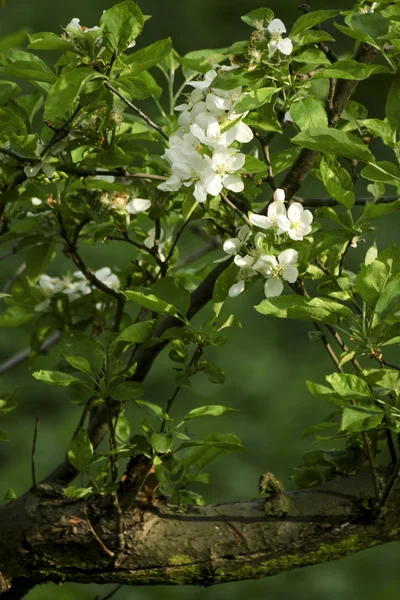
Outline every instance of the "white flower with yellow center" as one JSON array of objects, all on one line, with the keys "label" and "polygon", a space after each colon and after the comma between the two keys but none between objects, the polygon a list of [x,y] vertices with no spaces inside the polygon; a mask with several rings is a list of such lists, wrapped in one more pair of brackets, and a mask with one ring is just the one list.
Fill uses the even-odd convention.
[{"label": "white flower with yellow center", "polygon": [[207,185],[207,192],[213,196],[218,196],[224,187],[235,192],[241,192],[244,188],[243,180],[239,176],[233,174],[244,166],[245,160],[245,155],[241,153],[236,149],[217,146],[213,152],[212,161],[212,167],[215,172],[213,179]]},{"label": "white flower with yellow center", "polygon": [[281,295],[283,288],[283,280],[293,284],[298,278],[298,269],[294,266],[298,261],[298,253],[292,249],[288,249],[280,253],[278,257],[270,255],[261,255],[257,262],[253,266],[254,269],[267,279],[264,286],[264,291],[267,298]]},{"label": "white flower with yellow center", "polygon": [[308,210],[304,210],[301,204],[297,202],[295,202],[290,205],[286,216],[282,214],[277,216],[277,221],[278,227],[277,234],[287,233],[292,240],[297,241],[302,241],[304,237],[310,233],[312,229],[311,224],[313,220],[313,214]]}]

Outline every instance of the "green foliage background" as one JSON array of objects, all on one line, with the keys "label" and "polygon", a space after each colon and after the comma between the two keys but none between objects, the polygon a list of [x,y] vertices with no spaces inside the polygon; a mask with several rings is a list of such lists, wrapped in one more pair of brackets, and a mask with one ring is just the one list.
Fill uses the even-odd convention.
[{"label": "green foliage background", "polygon": [[[226,404],[242,411],[213,424],[214,430],[233,431],[241,437],[248,454],[229,456],[211,467],[211,486],[200,490],[209,502],[233,501],[257,496],[258,475],[268,470],[275,473],[289,489],[295,487],[288,477],[310,446],[310,441],[301,439],[301,429],[326,415],[326,408],[307,392],[304,379],[319,381],[331,366],[319,343],[308,341],[308,324],[264,318],[251,308],[262,299],[261,287],[240,299],[229,300],[241,306],[238,314],[244,329],[231,330],[229,344],[222,349],[214,348],[214,360],[226,371],[227,379],[225,386],[215,386],[198,378],[191,390],[182,392],[177,406],[188,410],[202,404]],[[209,589],[190,588],[122,588],[115,599],[162,600],[191,598],[206,600],[235,600],[245,596],[254,600],[265,598],[269,600],[319,600],[365,598],[397,599],[400,580],[398,565],[400,550],[393,544],[334,563],[307,568],[260,581],[231,584]],[[77,421],[80,409],[68,403],[68,394],[33,381],[24,364],[1,379],[0,389],[18,387],[18,409],[3,423],[12,441],[0,446],[0,498],[9,486],[21,494],[30,484],[30,448],[36,416],[41,420],[37,450],[38,478],[44,476],[62,457]],[[245,37],[249,33],[240,16],[259,6],[259,0],[178,0],[141,0],[142,12],[153,16],[138,43],[139,48],[159,39],[171,36],[175,47],[181,54],[199,48],[220,47]],[[0,36],[20,29],[57,32],[75,16],[89,27],[97,24],[102,11],[114,3],[106,0],[9,0],[0,11]],[[52,598],[69,600],[92,599],[107,592],[106,588],[66,585],[60,588],[50,584],[30,592],[29,600]],[[174,389],[170,360],[162,355],[146,385],[146,400],[163,402]],[[387,83],[384,76],[360,85],[356,97],[374,111],[376,116],[383,117],[384,103],[380,92]],[[27,345],[30,331],[2,329],[0,333],[0,362]],[[298,16],[298,0],[271,0],[267,5],[290,27]],[[122,265],[130,258],[120,252],[110,257],[110,248],[99,251],[86,252],[87,261],[93,269],[107,264]],[[386,246],[398,238],[398,220],[391,218],[379,223]],[[0,285],[16,270],[23,258],[19,256],[1,263]],[[350,8],[353,3],[348,1],[332,4],[331,0],[317,0],[312,8]],[[325,195],[315,180],[307,184],[304,194]],[[51,368],[48,357],[34,360],[33,369]],[[51,274],[62,274],[67,268],[60,259],[53,265]],[[354,261],[362,260],[368,246],[362,245],[354,252]],[[204,425],[198,424],[198,433],[206,433],[210,423],[207,419]],[[55,363],[58,355],[54,349],[49,358]],[[136,417],[133,411],[129,416],[133,427]]]}]

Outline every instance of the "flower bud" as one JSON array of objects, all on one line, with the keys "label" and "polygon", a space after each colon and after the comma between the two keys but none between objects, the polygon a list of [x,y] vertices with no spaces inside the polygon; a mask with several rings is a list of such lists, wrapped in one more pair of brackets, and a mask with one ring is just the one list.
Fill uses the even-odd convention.
[{"label": "flower bud", "polygon": [[283,189],[279,188],[277,189],[276,189],[273,195],[273,200],[276,202],[284,202],[285,200],[285,192]]}]

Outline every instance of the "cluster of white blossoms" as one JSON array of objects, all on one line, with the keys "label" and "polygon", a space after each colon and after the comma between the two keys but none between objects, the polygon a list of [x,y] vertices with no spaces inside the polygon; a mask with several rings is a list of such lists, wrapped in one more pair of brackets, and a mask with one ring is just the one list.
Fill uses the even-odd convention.
[{"label": "cluster of white blossoms", "polygon": [[[85,276],[79,270],[70,275],[68,274],[61,278],[54,277],[44,274],[39,277],[37,285],[45,299],[35,307],[35,312],[41,312],[49,309],[51,297],[59,293],[66,294],[71,302],[92,292],[92,288]],[[120,279],[113,273],[109,267],[104,267],[94,272],[95,277],[106,286],[115,291],[118,291],[120,287]]]},{"label": "cluster of white blossoms", "polygon": [[[179,127],[171,137],[169,147],[162,156],[170,163],[171,174],[167,181],[159,185],[157,189],[170,192],[178,191],[182,186],[189,187],[194,186],[193,196],[199,202],[204,202],[208,195],[215,197],[225,188],[234,192],[241,192],[244,188],[243,179],[237,174],[245,165],[245,155],[232,145],[236,142],[247,143],[253,139],[253,132],[242,120],[248,113],[235,114],[235,106],[246,94],[240,86],[228,91],[217,89],[212,84],[217,75],[217,70],[209,70],[202,80],[187,83],[195,89],[187,96],[186,103],[175,107],[180,114],[178,121]],[[236,67],[221,66],[221,71],[231,70]]]},{"label": "cluster of white blossoms", "polygon": [[[246,281],[258,276],[265,278],[264,291],[267,298],[281,295],[283,288],[283,280],[293,284],[298,279],[298,270],[295,266],[298,262],[298,252],[290,248],[286,249],[277,256],[269,254],[264,250],[267,240],[267,234],[262,231],[253,230],[250,226],[246,225],[238,231],[238,237],[226,240],[222,246],[227,256],[216,262],[221,262],[233,256],[234,262],[239,268],[239,280],[229,289],[229,296],[234,297],[245,291]],[[267,216],[251,213],[248,218],[252,226],[264,230],[269,230],[276,236],[285,235],[292,240],[300,241],[311,232],[311,226],[313,219],[312,213],[308,210],[304,210],[300,203],[292,203],[286,211],[285,202],[285,191],[278,188],[274,193],[273,202],[268,206]]]}]

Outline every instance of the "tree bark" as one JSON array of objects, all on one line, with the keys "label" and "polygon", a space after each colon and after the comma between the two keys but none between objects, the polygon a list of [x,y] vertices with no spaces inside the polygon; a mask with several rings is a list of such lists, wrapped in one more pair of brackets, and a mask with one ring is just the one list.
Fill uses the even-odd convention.
[{"label": "tree bark", "polygon": [[400,486],[396,487],[383,514],[377,520],[367,508],[373,494],[370,473],[364,473],[334,481],[311,489],[286,493],[267,499],[219,505],[176,507],[160,501],[149,507],[138,503],[123,515],[125,549],[119,552],[115,510],[110,498],[93,497],[87,500],[73,501],[66,499],[61,489],[41,486],[2,508],[0,512],[0,589],[5,600],[24,597],[24,590],[43,582],[118,583],[129,585],[209,585],[270,576],[296,568],[338,559],[371,547],[400,539]]}]

